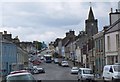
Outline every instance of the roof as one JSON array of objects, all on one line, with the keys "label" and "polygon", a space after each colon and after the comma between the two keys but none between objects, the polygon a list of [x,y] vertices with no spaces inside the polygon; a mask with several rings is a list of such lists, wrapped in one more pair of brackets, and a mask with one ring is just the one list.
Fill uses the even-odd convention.
[{"label": "roof", "polygon": [[10,74],[6,77],[8,77],[20,75],[32,74],[28,72],[24,72],[26,73],[22,73]]},{"label": "roof", "polygon": [[91,70],[93,69],[87,68],[80,68],[78,69],[85,70]]},{"label": "roof", "polygon": [[100,31],[92,37],[95,39],[98,38],[104,35],[104,30]]},{"label": "roof", "polygon": [[94,20],[94,15],[92,9],[92,7],[90,7],[89,16],[88,14],[88,19],[93,20]]},{"label": "roof", "polygon": [[47,54],[43,55],[46,56],[51,56],[53,55]]},{"label": "roof", "polygon": [[109,33],[120,30],[120,18],[115,22],[106,30],[106,34]]}]

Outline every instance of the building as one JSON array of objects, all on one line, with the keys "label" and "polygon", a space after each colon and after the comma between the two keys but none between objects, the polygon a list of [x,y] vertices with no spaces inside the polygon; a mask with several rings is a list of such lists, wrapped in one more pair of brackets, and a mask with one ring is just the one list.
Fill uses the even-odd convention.
[{"label": "building", "polygon": [[1,47],[0,52],[0,57],[1,55],[0,60],[0,65],[1,63],[0,68],[0,70],[3,72],[0,72],[0,76],[1,74],[2,76],[7,75],[11,70],[12,72],[12,65],[13,63],[17,63],[17,54],[16,56],[17,52],[17,46],[13,43],[3,38],[5,37],[1,35],[5,35],[7,33],[3,34],[1,31],[0,36],[1,34],[0,39],[0,49]]},{"label": "building", "polygon": [[94,13],[93,15],[92,7],[90,7],[89,14],[88,13],[88,18],[89,19],[85,20],[85,26],[86,24],[85,29],[85,31],[87,35],[87,36],[91,38],[93,35],[98,33],[98,28],[97,19],[94,18]]},{"label": "building", "polygon": [[[61,38],[58,42],[58,54],[62,56],[62,57],[67,59],[71,56],[69,55],[73,55],[73,52],[72,47],[73,46],[67,46],[71,44],[72,45],[73,41],[74,43],[75,37],[75,31],[70,30],[69,32],[66,32],[66,36],[62,39]],[[67,48],[70,47],[69,49]]]},{"label": "building", "polygon": [[95,72],[99,74],[101,74],[103,70],[103,68],[105,64],[105,34],[104,36],[105,32],[105,28],[107,27],[104,27],[104,29],[93,36],[95,47],[94,45],[95,55]]},{"label": "building", "polygon": [[105,50],[106,64],[111,64],[118,63],[119,59],[118,61],[119,57],[119,49],[120,43],[119,45],[120,38],[119,34],[120,26],[120,11],[118,10],[116,10],[116,12],[111,11],[110,15],[109,13],[110,17],[110,26],[109,26],[107,30],[106,28],[105,37]]},{"label": "building", "polygon": [[84,56],[87,56],[85,55],[87,54],[83,53],[83,49],[82,49],[85,44],[86,44],[87,40],[87,35],[85,31],[80,31],[77,37],[76,38],[76,52],[77,60],[80,65],[78,66],[81,66],[86,63],[83,61],[86,60]]},{"label": "building", "polygon": [[22,45],[20,45],[20,39],[19,41],[18,36],[13,39],[12,38],[12,34],[7,34],[7,31],[4,31],[4,33],[2,32],[0,32],[0,49],[1,47],[0,52],[0,61],[1,65],[0,66],[0,70],[2,71],[1,73],[0,71],[1,75],[6,75],[10,73],[11,71],[16,70],[22,69],[27,66],[28,66],[28,53],[26,49],[24,50]]},{"label": "building", "polygon": [[98,33],[98,23],[97,19],[95,19],[92,8],[91,6],[88,14],[88,18],[89,19],[85,20],[85,31],[87,35],[86,47],[87,49],[86,54],[86,58],[84,54],[84,56],[86,59],[86,67],[88,67],[92,69],[94,69],[94,68],[95,62],[94,64],[95,60],[94,62],[95,57],[94,59],[95,55],[94,52],[95,54],[94,47],[94,41],[92,36]]},{"label": "building", "polygon": [[66,33],[66,37],[64,39],[63,37],[62,44],[62,54],[66,59],[69,58],[73,60],[75,59],[73,58],[75,55],[75,51],[74,46],[73,42],[74,43],[76,35],[75,37],[75,31],[70,30],[70,31]]}]

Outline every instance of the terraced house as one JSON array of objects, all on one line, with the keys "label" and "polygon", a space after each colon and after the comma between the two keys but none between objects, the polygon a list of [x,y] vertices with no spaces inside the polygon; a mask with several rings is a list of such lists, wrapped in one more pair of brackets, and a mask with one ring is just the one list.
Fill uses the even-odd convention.
[{"label": "terraced house", "polygon": [[4,31],[4,33],[2,32],[0,32],[0,64],[1,62],[0,68],[0,72],[1,70],[0,75],[1,75],[3,76],[9,74],[11,71],[16,70],[22,69],[26,66],[28,66],[28,52],[22,49],[19,45],[20,42],[19,41],[18,37],[14,37],[16,38],[12,39],[12,34],[7,34],[7,31]]},{"label": "terraced house", "polygon": [[111,10],[110,17],[110,26],[106,29],[105,36],[105,52],[106,64],[111,64],[118,63],[119,59],[119,49],[120,43],[119,45],[120,38],[119,34],[120,28],[120,11],[118,10],[115,11],[117,12],[112,12]]}]

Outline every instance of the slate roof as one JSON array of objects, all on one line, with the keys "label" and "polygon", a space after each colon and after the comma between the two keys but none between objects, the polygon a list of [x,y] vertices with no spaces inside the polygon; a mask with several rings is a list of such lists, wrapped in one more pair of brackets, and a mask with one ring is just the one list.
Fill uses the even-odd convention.
[{"label": "slate roof", "polygon": [[108,33],[114,32],[120,30],[120,17],[117,21],[110,26],[109,27],[106,31],[106,35]]}]

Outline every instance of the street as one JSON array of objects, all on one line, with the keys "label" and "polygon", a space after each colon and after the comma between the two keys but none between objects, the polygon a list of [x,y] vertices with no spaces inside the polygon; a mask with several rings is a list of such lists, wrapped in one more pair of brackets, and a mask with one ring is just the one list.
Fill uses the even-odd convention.
[{"label": "street", "polygon": [[51,63],[41,63],[40,66],[37,67],[43,67],[45,69],[45,73],[39,74],[34,74],[34,77],[38,80],[77,80],[77,75],[71,74],[70,71],[71,68],[69,67],[62,67],[57,65],[59,64],[54,64],[53,62]]}]

